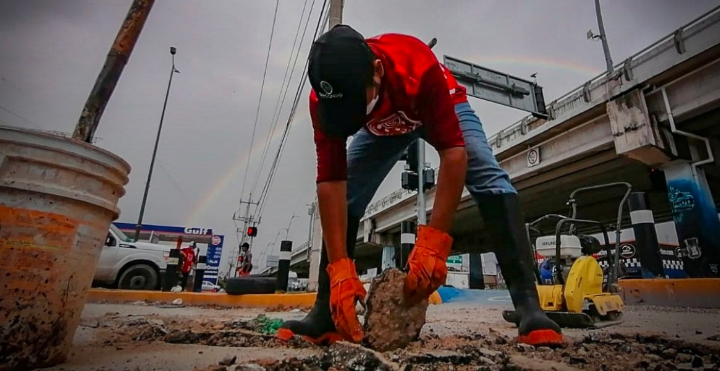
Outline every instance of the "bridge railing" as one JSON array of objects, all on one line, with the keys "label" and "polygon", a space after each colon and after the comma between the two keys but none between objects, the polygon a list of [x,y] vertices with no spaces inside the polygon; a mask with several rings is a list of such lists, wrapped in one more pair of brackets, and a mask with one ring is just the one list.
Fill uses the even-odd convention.
[{"label": "bridge railing", "polygon": [[[679,42],[683,42],[683,35],[688,30],[693,31],[687,33],[688,37],[699,32],[720,20],[720,6],[717,6],[699,17],[639,51],[623,61],[615,64],[613,72],[609,74],[605,72],[556,99],[548,105],[549,119],[545,120],[528,116],[490,136],[488,141],[495,154],[502,148],[503,144],[512,146],[528,137],[531,132],[541,128],[549,122],[559,121],[560,122],[581,112],[598,102],[590,102],[588,98],[589,90],[605,84],[608,80],[616,78],[623,73],[628,81],[632,80],[632,68],[642,64],[654,56]],[[413,197],[416,193],[402,189],[398,189],[368,206],[363,219],[389,208],[402,201]]]},{"label": "bridge railing", "polygon": [[[306,250],[309,246],[311,241],[307,241],[293,249],[291,253],[291,262],[292,264],[293,257],[297,256],[297,254],[301,253]],[[275,267],[266,267],[259,273],[274,273],[278,269]]]},{"label": "bridge railing", "polygon": [[[494,150],[502,148],[503,143],[511,143],[516,141],[542,126],[548,121],[554,121],[552,113],[558,111],[558,108],[565,106],[576,100],[578,95],[582,96],[589,88],[604,84],[609,79],[613,78],[626,69],[632,68],[633,65],[641,64],[644,59],[650,57],[655,53],[655,49],[666,44],[675,42],[679,35],[681,39],[684,31],[696,26],[702,26],[703,22],[711,21],[711,18],[716,18],[720,13],[720,6],[712,9],[699,17],[648,46],[621,62],[615,64],[613,71],[609,77],[607,72],[602,73],[587,82],[556,99],[549,104],[547,109],[551,117],[546,121],[531,116],[527,116],[502,130],[487,139],[492,149]],[[537,121],[539,125],[530,125]]]},{"label": "bridge railing", "polygon": [[306,242],[300,245],[294,249],[293,250],[291,254],[293,255],[306,249],[307,249],[310,243],[309,241]]}]

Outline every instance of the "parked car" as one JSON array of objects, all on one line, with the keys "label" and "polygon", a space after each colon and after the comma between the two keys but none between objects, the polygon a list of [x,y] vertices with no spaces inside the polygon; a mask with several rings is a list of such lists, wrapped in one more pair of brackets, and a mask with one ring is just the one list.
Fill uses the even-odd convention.
[{"label": "parked car", "polygon": [[111,224],[99,259],[93,282],[97,285],[129,290],[156,290],[160,288],[162,274],[166,268],[166,262],[172,247],[163,245],[137,241],[133,241],[115,226]]},{"label": "parked car", "polygon": [[213,282],[207,281],[203,281],[202,284],[202,291],[205,292],[219,292],[221,289],[221,287],[212,283]]}]

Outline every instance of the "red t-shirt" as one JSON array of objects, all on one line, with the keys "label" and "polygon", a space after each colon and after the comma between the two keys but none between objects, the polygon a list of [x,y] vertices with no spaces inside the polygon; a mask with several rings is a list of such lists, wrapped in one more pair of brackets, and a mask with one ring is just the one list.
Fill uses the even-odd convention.
[{"label": "red t-shirt", "polygon": [[192,247],[186,247],[181,249],[181,252],[184,256],[183,264],[181,268],[181,272],[184,273],[189,273],[193,265],[195,257],[195,253]]},{"label": "red t-shirt", "polygon": [[[382,64],[385,72],[381,86],[380,99],[366,121],[365,128],[371,133],[378,136],[390,136],[406,134],[424,126],[426,131],[425,140],[438,151],[449,148],[465,145],[454,108],[455,104],[467,101],[466,91],[437,59],[429,47],[423,42],[415,37],[399,34],[384,34],[366,40]],[[346,140],[326,137],[319,129],[318,116],[316,112],[318,101],[314,91],[310,92],[310,112],[313,125],[317,156],[317,182],[340,180],[347,180]]]}]

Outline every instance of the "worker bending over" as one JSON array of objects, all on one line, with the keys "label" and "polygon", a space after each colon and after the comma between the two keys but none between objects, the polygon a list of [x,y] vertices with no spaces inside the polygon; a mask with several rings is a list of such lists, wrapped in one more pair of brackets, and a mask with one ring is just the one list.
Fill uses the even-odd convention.
[{"label": "worker bending over", "polygon": [[[347,25],[337,25],[315,41],[309,55],[308,76],[313,89],[310,95],[310,109],[317,154],[317,191],[323,238],[317,297],[312,311],[302,320],[284,322],[277,336],[288,340],[294,333],[318,344],[326,344],[342,339],[355,342],[362,341],[363,332],[355,311],[356,300],[364,300],[366,292],[358,278],[353,259],[359,221],[380,184],[412,142],[421,137],[438,151],[441,162],[430,224],[418,226],[416,243],[408,259],[409,272],[404,286],[406,298],[413,303],[427,298],[444,283],[447,275],[446,260],[451,250],[452,239],[447,232],[465,185],[478,206],[491,240],[491,251],[495,253],[515,307],[521,318],[518,341],[533,345],[562,343],[561,329],[540,308],[533,272],[532,252],[526,235],[518,197],[507,173],[500,168],[487,141],[481,122],[467,101],[466,93],[425,43],[415,37],[398,34],[385,34],[367,39]],[[353,135],[352,143],[346,151],[346,139]]]}]

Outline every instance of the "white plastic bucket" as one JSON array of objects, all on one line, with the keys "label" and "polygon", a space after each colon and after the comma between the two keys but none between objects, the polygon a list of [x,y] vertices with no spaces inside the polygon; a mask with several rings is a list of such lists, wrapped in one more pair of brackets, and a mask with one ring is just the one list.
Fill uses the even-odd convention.
[{"label": "white plastic bucket", "polygon": [[119,216],[118,200],[124,195],[130,169],[129,164],[109,152],[86,143],[38,131],[0,126],[0,327],[0,371],[13,370],[24,370],[55,365],[64,362],[71,347],[72,342],[107,234],[110,223]]}]

